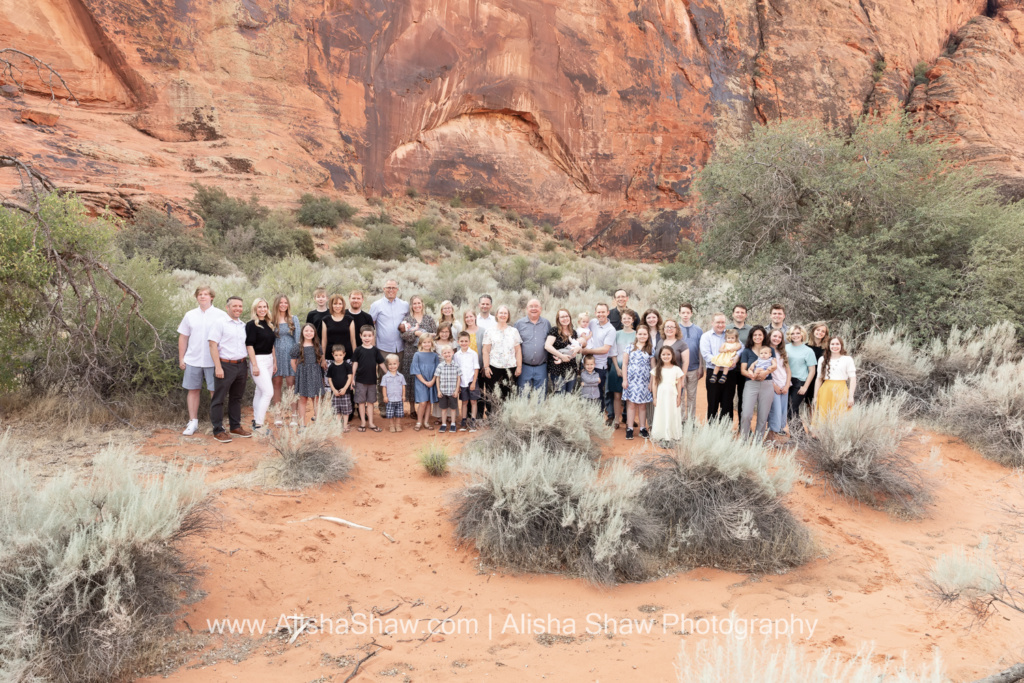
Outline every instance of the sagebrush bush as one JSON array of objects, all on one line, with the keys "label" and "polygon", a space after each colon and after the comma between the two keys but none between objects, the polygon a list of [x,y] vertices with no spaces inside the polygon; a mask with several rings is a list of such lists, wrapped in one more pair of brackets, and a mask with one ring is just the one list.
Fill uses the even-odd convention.
[{"label": "sagebrush bush", "polygon": [[311,227],[334,228],[341,222],[346,221],[356,214],[357,210],[346,202],[332,200],[327,197],[314,195],[307,193],[300,196],[300,207],[297,212],[296,217],[300,224]]},{"label": "sagebrush bush", "polygon": [[638,503],[636,494],[644,482],[618,460],[600,470],[592,461],[571,450],[555,450],[538,438],[524,443],[498,442],[493,450],[471,452],[460,462],[460,469],[469,475],[469,484],[456,494],[456,535],[461,541],[473,542],[487,562],[524,571],[563,572],[608,584],[617,580],[641,580],[650,575],[647,558],[656,535],[656,525]]},{"label": "sagebrush bush", "polygon": [[467,448],[482,453],[502,450],[505,446],[522,449],[529,444],[536,443],[552,451],[561,451],[578,453],[593,460],[601,459],[601,445],[611,437],[611,428],[605,425],[603,413],[591,402],[575,394],[560,393],[551,395],[542,401],[533,395],[516,393],[499,401],[488,428],[469,444]]},{"label": "sagebrush bush", "polygon": [[987,458],[1008,467],[1024,467],[1024,360],[991,365],[983,372],[958,377],[952,385],[941,392],[937,398],[932,415],[936,423],[945,431],[961,438]]},{"label": "sagebrush bush", "polygon": [[[159,640],[173,634],[173,625],[184,600],[193,595],[199,573],[183,551],[184,542],[208,529],[210,519],[203,473],[169,466],[153,476],[138,475],[139,464],[130,448],[111,446],[96,456],[89,478],[68,471],[39,486],[8,452],[0,453],[0,679],[7,681],[71,681],[83,683],[122,680]],[[9,450],[9,441],[0,439],[0,452]]]},{"label": "sagebrush bush", "polygon": [[350,240],[335,247],[334,254],[339,257],[360,256],[381,261],[398,260],[406,260],[413,252],[412,246],[405,242],[400,230],[389,222],[380,222],[369,225],[361,238]]},{"label": "sagebrush bush", "polygon": [[[329,400],[320,400],[314,415],[316,420],[304,427],[290,428],[284,425],[275,426],[270,433],[269,442],[281,457],[263,462],[263,469],[267,476],[267,484],[288,489],[295,489],[319,486],[345,480],[355,463],[350,452],[341,442],[343,431],[341,423],[334,415]],[[291,405],[295,395],[290,391],[285,391],[280,403],[273,407],[272,412],[282,410],[281,406]]]},{"label": "sagebrush bush", "polygon": [[450,457],[446,446],[432,441],[431,443],[420,450],[417,457],[419,462],[430,475],[435,476],[444,476],[448,471],[449,459]]},{"label": "sagebrush bush", "polygon": [[902,394],[886,394],[869,403],[856,403],[850,410],[837,414],[833,419],[814,422],[813,433],[795,429],[793,437],[810,471],[822,477],[826,487],[842,495],[878,508],[909,516],[918,516],[930,499],[930,485],[919,467],[908,455],[909,441],[915,425],[905,419],[908,398]]},{"label": "sagebrush bush", "polygon": [[262,206],[255,195],[247,201],[239,200],[231,197],[221,188],[204,186],[197,182],[192,184],[195,191],[193,199],[189,201],[189,206],[203,218],[208,238],[215,241],[232,229],[250,224],[269,215],[269,210]]},{"label": "sagebrush bush", "polygon": [[436,250],[441,248],[451,251],[458,247],[458,243],[451,228],[441,224],[438,216],[424,216],[405,227],[401,232],[404,237],[411,238],[415,244],[415,250],[419,252]]},{"label": "sagebrush bush", "polygon": [[853,353],[857,370],[857,394],[863,400],[870,401],[885,395],[902,394],[907,397],[905,408],[915,413],[926,408],[929,400],[933,397],[935,388],[931,378],[934,367],[931,355],[926,351],[918,348],[903,329],[890,328],[885,330],[872,330],[857,342]]},{"label": "sagebrush bush", "polygon": [[749,632],[746,637],[733,637],[725,639],[699,640],[693,648],[684,639],[677,665],[679,683],[737,683],[741,681],[757,681],[761,683],[880,683],[947,683],[942,662],[937,650],[931,663],[912,670],[905,662],[898,664],[888,659],[878,664],[878,657],[869,649],[863,649],[854,657],[848,659],[827,649],[820,655],[812,655],[790,642],[780,643],[766,639],[758,640]]},{"label": "sagebrush bush", "polygon": [[189,230],[178,219],[144,206],[118,233],[116,242],[126,256],[130,258],[139,255],[156,258],[168,269],[190,270],[208,274],[219,273],[224,267],[224,260],[219,252],[197,231]]},{"label": "sagebrush bush", "polygon": [[708,566],[746,572],[779,572],[802,564],[811,558],[812,544],[809,532],[782,504],[782,496],[790,490],[799,468],[789,453],[769,449],[756,441],[734,439],[730,425],[717,422],[700,426],[691,421],[684,424],[683,435],[672,454],[658,456],[639,465],[637,471],[646,481],[639,495],[642,507],[659,522],[658,550],[663,557],[683,566]]}]

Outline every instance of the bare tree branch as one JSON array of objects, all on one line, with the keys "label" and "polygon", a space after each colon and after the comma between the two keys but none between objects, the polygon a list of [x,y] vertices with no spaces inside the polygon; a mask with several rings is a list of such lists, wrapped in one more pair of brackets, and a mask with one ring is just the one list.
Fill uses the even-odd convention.
[{"label": "bare tree branch", "polygon": [[30,65],[34,68],[39,79],[50,91],[51,97],[51,102],[56,101],[57,95],[55,79],[59,82],[60,86],[67,92],[68,98],[77,104],[81,104],[60,73],[47,63],[28,53],[12,48],[0,48],[0,75],[4,75],[24,90],[24,72],[12,61],[10,56],[16,56],[28,61]]}]

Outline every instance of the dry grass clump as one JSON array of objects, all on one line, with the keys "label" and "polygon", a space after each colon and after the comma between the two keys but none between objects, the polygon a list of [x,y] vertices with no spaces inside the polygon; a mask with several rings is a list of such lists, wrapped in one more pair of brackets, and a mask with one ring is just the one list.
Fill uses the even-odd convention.
[{"label": "dry grass clump", "polygon": [[139,477],[133,451],[112,445],[96,456],[90,479],[68,471],[40,486],[14,461],[6,438],[0,444],[4,457],[0,463],[0,679],[7,681],[68,681],[83,682],[120,680],[140,662],[159,639],[172,633],[176,613],[195,587],[198,573],[182,550],[183,542],[208,528],[209,511],[203,473],[169,466],[157,476]]},{"label": "dry grass clump", "polygon": [[898,665],[887,659],[880,663],[870,649],[863,649],[854,657],[847,660],[827,649],[815,659],[802,648],[798,648],[792,642],[776,643],[766,639],[759,642],[752,637],[731,637],[723,642],[719,639],[699,641],[691,653],[684,640],[677,665],[679,683],[734,683],[738,681],[757,681],[761,683],[807,683],[811,682],[848,683],[946,683],[946,678],[941,659],[937,652],[932,663],[913,671],[905,662]]},{"label": "dry grass clump", "polygon": [[562,394],[551,395],[541,401],[534,395],[518,394],[507,397],[500,402],[487,430],[471,443],[471,448],[478,452],[505,451],[525,451],[530,444],[537,443],[548,450],[577,452],[595,460],[601,458],[601,442],[607,441],[611,435],[611,428],[605,425],[603,413],[595,408],[594,404],[576,394]]},{"label": "dry grass clump", "polygon": [[[295,489],[318,486],[344,480],[354,465],[354,461],[350,452],[341,442],[343,431],[341,424],[334,415],[329,400],[319,400],[318,408],[315,413],[316,421],[298,429],[281,426],[273,427],[268,440],[281,458],[265,461],[262,466],[269,484],[288,489]],[[294,395],[289,391],[285,391],[280,405],[289,405]]]},{"label": "dry grass clump", "polygon": [[1024,467],[1024,360],[989,366],[984,372],[959,377],[954,383],[939,394],[933,412],[934,419],[941,429],[961,438],[987,458],[1008,467]]},{"label": "dry grass clump", "polygon": [[1011,322],[1004,320],[982,328],[975,328],[964,330],[954,327],[946,339],[934,339],[928,351],[934,364],[932,379],[940,387],[951,385],[960,376],[984,371],[988,366],[1019,360],[1021,355],[1015,327]]},{"label": "dry grass clump", "polygon": [[448,472],[449,460],[450,457],[446,446],[433,442],[420,450],[417,457],[419,462],[430,475],[439,477],[444,475]]},{"label": "dry grass clump", "polygon": [[827,487],[841,494],[872,506],[906,516],[919,516],[930,499],[930,486],[919,467],[908,455],[906,448],[915,425],[903,419],[908,401],[905,394],[894,395],[884,394],[872,403],[857,403],[848,411],[837,414],[833,420],[815,422],[812,435],[798,429],[794,433],[794,439],[809,469],[823,478]]},{"label": "dry grass clump", "polygon": [[457,538],[465,542],[474,542],[484,560],[521,571],[562,572],[609,584],[618,580],[641,580],[649,575],[646,558],[656,536],[656,524],[639,504],[637,495],[644,482],[619,461],[601,468],[574,450],[551,450],[546,440],[539,435],[524,444],[509,442],[487,451],[472,450],[460,465],[471,481],[458,494],[454,517]]},{"label": "dry grass clump", "polygon": [[701,426],[688,421],[674,454],[660,456],[641,465],[637,472],[647,480],[639,496],[642,505],[659,523],[658,555],[685,566],[711,566],[747,572],[779,572],[799,565],[811,558],[812,544],[809,532],[782,504],[781,499],[790,489],[799,469],[790,454],[766,448],[755,441],[734,439],[729,425],[716,423]]}]

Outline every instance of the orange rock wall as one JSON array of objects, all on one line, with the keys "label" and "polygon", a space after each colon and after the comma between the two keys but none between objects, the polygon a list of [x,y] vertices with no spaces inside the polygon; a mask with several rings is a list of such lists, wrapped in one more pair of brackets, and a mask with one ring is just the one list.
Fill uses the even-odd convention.
[{"label": "orange rock wall", "polygon": [[[83,106],[61,108],[62,120],[53,130],[14,123],[14,113],[48,87],[32,76],[22,100],[0,102],[10,110],[0,121],[4,149],[28,155],[68,184],[143,187],[141,201],[180,201],[193,181],[222,185],[235,192],[258,192],[272,202],[292,202],[306,190],[371,195],[402,193],[408,186],[434,196],[507,206],[536,219],[553,221],[581,244],[622,242],[665,252],[692,229],[686,213],[693,174],[706,162],[717,139],[740,135],[755,122],[809,114],[841,126],[871,110],[909,108],[922,121],[963,147],[967,158],[995,164],[1008,188],[1024,179],[1021,125],[1022,21],[1018,0],[987,6],[985,0],[922,0],[914,4],[864,0],[573,0],[34,0],[0,0],[0,44],[31,52],[63,72]],[[911,87],[915,63],[933,64],[927,86]]]}]

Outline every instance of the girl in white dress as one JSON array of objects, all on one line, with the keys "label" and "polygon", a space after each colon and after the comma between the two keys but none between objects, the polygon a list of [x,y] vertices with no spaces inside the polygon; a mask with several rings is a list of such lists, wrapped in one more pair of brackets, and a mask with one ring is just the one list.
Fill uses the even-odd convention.
[{"label": "girl in white dress", "polygon": [[680,411],[683,384],[686,376],[684,371],[674,363],[674,354],[671,346],[663,346],[657,356],[655,367],[651,370],[654,408],[654,416],[651,433],[651,439],[656,442],[671,442],[679,440],[682,436],[682,423]]}]

